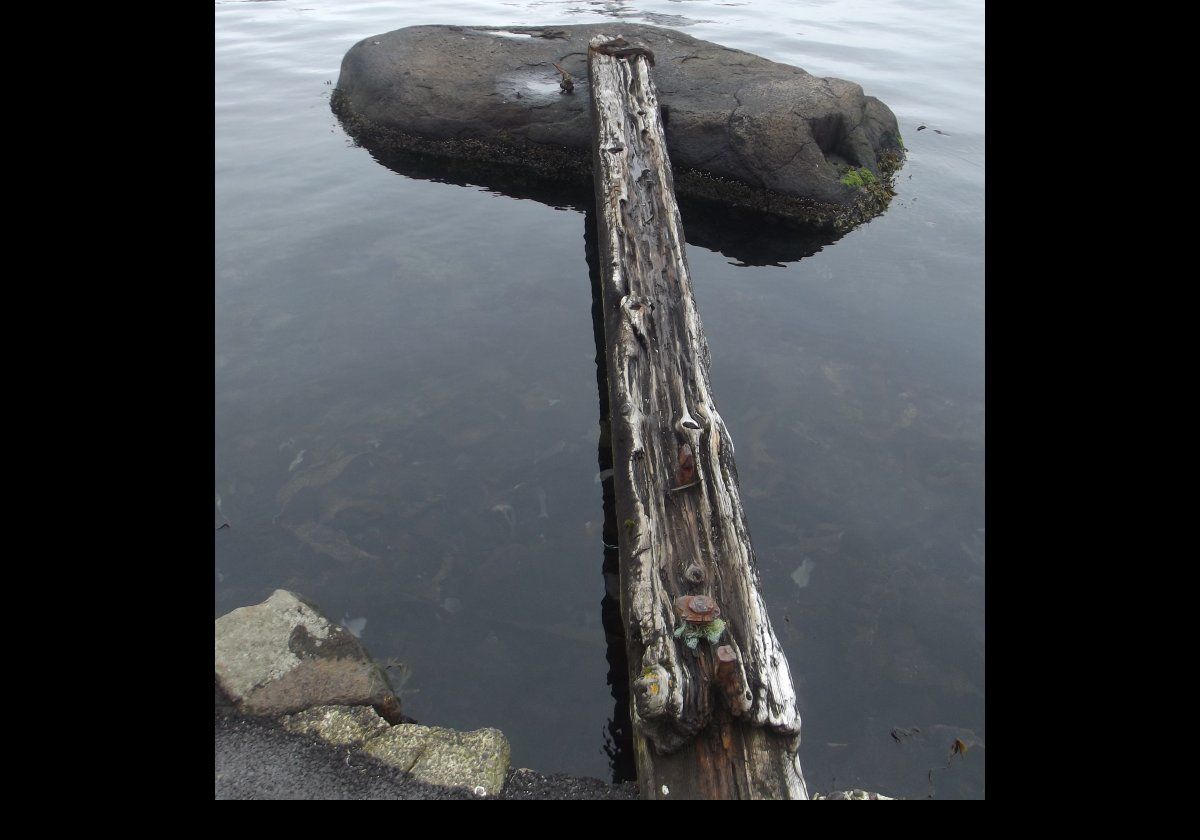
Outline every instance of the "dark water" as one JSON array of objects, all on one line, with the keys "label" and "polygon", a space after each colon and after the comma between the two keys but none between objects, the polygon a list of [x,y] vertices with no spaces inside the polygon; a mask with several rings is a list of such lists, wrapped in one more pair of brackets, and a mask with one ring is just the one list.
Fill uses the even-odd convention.
[{"label": "dark water", "polygon": [[[514,765],[610,778],[613,701],[606,683],[596,371],[583,211],[492,190],[401,175],[350,142],[327,106],[343,53],[361,37],[419,23],[563,24],[618,18],[665,25],[809,70],[854,80],[895,110],[909,153],[889,212],[836,242],[789,252],[777,239],[721,248],[693,223],[687,257],[711,350],[714,395],[735,441],[743,496],[759,559],[763,591],[799,691],[804,727],[801,757],[811,791],[862,787],[904,797],[984,797],[983,12],[973,2],[599,2],[419,3],[281,0],[216,3],[216,525],[215,614],[260,601],[279,586],[303,593],[355,628],[376,659],[396,658],[406,713],[426,723],[462,728],[500,727],[512,741]],[[955,738],[969,749],[952,757]]]}]

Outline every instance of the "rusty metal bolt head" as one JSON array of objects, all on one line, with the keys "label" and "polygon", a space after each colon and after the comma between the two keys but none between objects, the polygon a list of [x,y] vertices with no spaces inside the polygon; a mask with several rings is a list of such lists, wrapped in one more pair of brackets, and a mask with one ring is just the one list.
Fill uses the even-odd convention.
[{"label": "rusty metal bolt head", "polygon": [[679,447],[678,455],[677,484],[680,486],[689,484],[695,480],[696,475],[694,454],[689,444],[685,443]]},{"label": "rusty metal bolt head", "polygon": [[675,598],[675,606],[677,611],[686,622],[693,623],[706,623],[712,621],[720,616],[721,612],[720,608],[711,597],[703,595],[686,595]]}]

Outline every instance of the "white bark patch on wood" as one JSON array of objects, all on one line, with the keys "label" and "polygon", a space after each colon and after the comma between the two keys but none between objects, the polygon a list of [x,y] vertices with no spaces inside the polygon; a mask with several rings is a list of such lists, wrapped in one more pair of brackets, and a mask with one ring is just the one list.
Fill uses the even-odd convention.
[{"label": "white bark patch on wood", "polygon": [[[607,350],[622,584],[622,602],[635,696],[632,714],[637,735],[651,740],[660,756],[680,750],[719,713],[777,734],[767,740],[745,733],[740,746],[760,762],[731,786],[759,793],[774,785],[775,796],[807,798],[795,748],[799,743],[800,720],[788,662],[773,631],[758,585],[757,566],[739,493],[733,443],[710,393],[708,347],[692,293],[681,223],[655,90],[644,56],[608,56],[594,49],[613,38],[599,35],[589,49],[598,235]],[[718,644],[731,646],[739,659],[731,672],[744,688],[741,693],[717,682],[715,647],[702,639],[693,652],[673,633],[682,620],[672,606],[679,595],[708,595],[716,600],[727,627]],[[694,455],[694,476],[681,486],[677,481],[685,443]]]}]

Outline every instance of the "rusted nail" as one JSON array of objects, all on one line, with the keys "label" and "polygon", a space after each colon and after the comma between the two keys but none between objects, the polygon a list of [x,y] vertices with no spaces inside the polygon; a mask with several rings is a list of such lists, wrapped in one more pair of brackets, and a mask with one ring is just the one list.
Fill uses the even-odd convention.
[{"label": "rusted nail", "polygon": [[741,716],[751,708],[754,697],[745,684],[743,673],[736,650],[730,645],[723,645],[716,648],[716,677],[729,708],[735,717]]},{"label": "rusted nail", "polygon": [[679,447],[678,456],[677,485],[685,485],[691,483],[695,478],[695,457],[689,444],[685,443]]}]

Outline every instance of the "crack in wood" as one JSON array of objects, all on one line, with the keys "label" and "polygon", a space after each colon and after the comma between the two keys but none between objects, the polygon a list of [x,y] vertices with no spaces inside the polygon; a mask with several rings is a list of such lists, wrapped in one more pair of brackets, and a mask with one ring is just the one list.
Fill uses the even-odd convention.
[{"label": "crack in wood", "polygon": [[[731,440],[709,392],[710,354],[692,295],[679,211],[663,138],[657,98],[644,58],[589,54],[589,71],[594,133],[594,166],[607,350],[610,397],[624,428],[613,439],[615,474],[618,519],[632,526],[621,534],[621,586],[632,682],[639,698],[632,710],[640,781],[671,778],[670,788],[702,795],[807,798],[795,751],[800,723],[791,676],[758,589],[759,575],[739,495]],[[675,611],[674,598],[688,593],[714,596],[725,624],[713,643],[688,637],[695,649],[683,644],[684,620]],[[688,446],[688,481],[676,482],[681,446]]]}]

